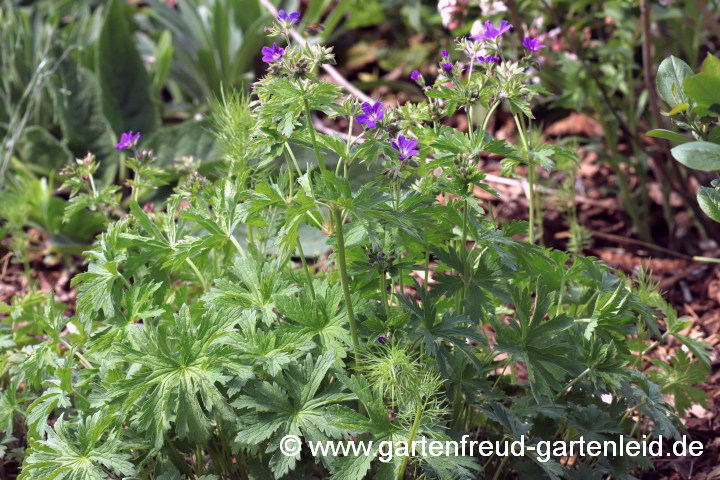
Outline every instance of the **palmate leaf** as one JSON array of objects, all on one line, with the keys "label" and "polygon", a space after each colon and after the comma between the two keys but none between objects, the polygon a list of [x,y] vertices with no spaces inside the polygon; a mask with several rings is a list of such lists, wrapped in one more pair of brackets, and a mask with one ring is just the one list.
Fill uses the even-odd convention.
[{"label": "palmate leaf", "polygon": [[77,274],[71,281],[71,286],[77,286],[77,311],[81,318],[86,322],[95,314],[101,311],[107,317],[112,317],[115,313],[115,305],[119,291],[123,287],[117,285],[121,283],[119,268],[126,260],[125,250],[119,247],[119,236],[127,229],[127,221],[123,220],[109,225],[106,233],[101,234],[98,248],[83,253],[91,258],[87,273]]},{"label": "palmate leaf", "polygon": [[15,381],[6,389],[0,392],[0,431],[7,437],[12,436],[14,423],[16,419],[26,415],[22,403],[27,400],[26,395],[21,392],[18,394],[18,388],[19,384]]},{"label": "palmate leaf", "polygon": [[[343,306],[344,302],[343,291],[341,285],[337,284],[330,286],[326,280],[314,280],[315,301],[308,286],[296,295],[279,297],[277,301],[277,308],[291,322],[282,326],[282,331],[295,334],[316,342],[321,346],[323,351],[335,352],[338,359],[345,358],[347,349],[352,345],[348,327],[347,309]],[[352,299],[353,307],[356,315],[363,312],[362,305],[368,302],[361,302],[359,295],[354,295]]]},{"label": "palmate leaf", "polygon": [[662,393],[673,395],[675,408],[680,416],[684,417],[693,404],[705,405],[708,398],[708,394],[692,385],[705,381],[709,372],[707,366],[699,362],[692,362],[690,358],[682,349],[678,349],[669,363],[658,360],[652,360],[653,364],[662,369],[663,373],[651,372],[651,378],[661,386]]},{"label": "palmate leaf", "polygon": [[627,383],[623,391],[623,397],[631,406],[635,406],[636,410],[654,421],[655,429],[659,435],[680,439],[680,433],[676,424],[680,424],[679,420],[674,414],[672,406],[668,404],[666,398],[661,391],[661,387],[654,383],[638,372],[634,371],[633,376],[632,383]]},{"label": "palmate leaf", "polygon": [[467,344],[467,340],[471,340],[479,344],[487,344],[484,335],[464,316],[447,311],[441,316],[437,315],[435,303],[437,299],[433,290],[429,293],[418,286],[417,294],[420,298],[420,303],[412,297],[397,295],[411,313],[410,331],[409,335],[412,340],[419,340],[423,342],[425,354],[437,357],[439,371],[447,378],[450,374],[451,352],[449,346],[465,355],[478,369],[482,368],[482,363],[475,355],[475,349]]},{"label": "palmate leaf", "polygon": [[238,318],[224,312],[212,311],[206,313],[196,324],[191,317],[189,307],[185,304],[171,322],[163,322],[154,326],[146,324],[142,331],[131,330],[130,342],[118,345],[114,359],[136,365],[129,376],[111,385],[108,394],[113,403],[121,403],[125,412],[134,413],[131,418],[137,429],[148,434],[157,449],[164,444],[164,433],[173,425],[179,437],[191,439],[198,444],[203,444],[209,436],[213,425],[210,415],[219,415],[229,420],[234,419],[234,415],[217,384],[223,385],[234,379],[242,382],[252,377],[251,368],[237,360],[232,346],[222,344],[216,340],[232,333]]},{"label": "palmate leaf", "polygon": [[42,436],[47,427],[46,424],[48,418],[53,410],[58,407],[66,408],[71,406],[70,399],[67,394],[60,386],[60,380],[53,379],[48,382],[49,386],[28,408],[27,420],[27,424],[33,437],[38,438]]},{"label": "palmate leaf", "polygon": [[546,289],[542,283],[538,282],[535,291],[534,303],[531,290],[510,286],[510,290],[516,312],[508,326],[498,321],[493,322],[497,335],[497,349],[509,354],[513,361],[521,361],[527,365],[529,381],[534,396],[549,395],[551,391],[560,389],[562,380],[575,370],[576,365],[568,355],[570,342],[564,332],[573,325],[574,319],[564,314],[543,321],[554,298],[553,294]]},{"label": "palmate leaf", "polygon": [[205,188],[202,193],[193,197],[190,207],[181,213],[181,218],[191,220],[196,223],[198,227],[204,230],[201,243],[194,244],[193,248],[196,252],[198,247],[202,246],[203,250],[224,245],[228,242],[232,242],[232,237],[239,224],[249,222],[248,208],[250,204],[245,202],[248,195],[245,191],[239,189],[235,182],[227,180],[220,184]]},{"label": "palmate leaf", "polygon": [[19,480],[47,479],[62,480],[105,480],[113,476],[131,476],[136,474],[136,469],[130,461],[132,457],[127,451],[137,446],[122,440],[122,429],[110,429],[116,419],[104,412],[99,412],[87,417],[75,424],[67,424],[62,415],[57,420],[52,429],[47,428],[47,439],[31,441],[29,453],[25,459]]},{"label": "palmate leaf", "polygon": [[162,283],[149,282],[133,284],[123,297],[121,307],[114,317],[103,320],[109,326],[95,331],[88,346],[91,351],[104,351],[110,349],[115,342],[123,342],[127,339],[129,330],[138,327],[137,320],[147,320],[165,314],[165,309],[157,307],[154,297],[157,291],[162,287]]},{"label": "palmate leaf", "polygon": [[225,309],[253,309],[260,313],[262,319],[268,326],[275,322],[277,316],[275,312],[276,300],[281,297],[290,295],[297,290],[281,272],[287,261],[285,256],[268,259],[252,246],[249,250],[250,255],[242,258],[238,257],[230,270],[232,280],[220,279],[215,280],[215,286],[203,296],[202,300],[215,307]]},{"label": "palmate leaf", "polygon": [[275,378],[275,382],[262,381],[254,382],[245,389],[246,393],[235,400],[233,406],[240,409],[246,409],[251,412],[239,419],[239,428],[236,442],[240,445],[258,445],[267,441],[266,453],[271,453],[270,466],[275,478],[279,478],[295,468],[299,455],[293,457],[283,455],[279,450],[279,440],[286,435],[293,435],[313,441],[323,441],[331,437],[338,437],[340,432],[328,422],[327,406],[349,400],[353,396],[343,392],[340,384],[336,382],[333,386],[320,390],[321,385],[328,371],[336,362],[336,354],[330,350],[314,360],[309,353],[304,361],[291,366]]},{"label": "palmate leaf", "polygon": [[[271,330],[265,331],[257,325],[257,312],[246,310],[242,314],[238,323],[240,330],[235,332],[219,341],[231,345],[237,352],[238,358],[244,363],[254,366],[259,366],[271,376],[277,376],[285,366],[301,357],[316,346],[314,342],[300,334],[287,333]],[[233,391],[229,391],[229,395],[234,395]]]}]

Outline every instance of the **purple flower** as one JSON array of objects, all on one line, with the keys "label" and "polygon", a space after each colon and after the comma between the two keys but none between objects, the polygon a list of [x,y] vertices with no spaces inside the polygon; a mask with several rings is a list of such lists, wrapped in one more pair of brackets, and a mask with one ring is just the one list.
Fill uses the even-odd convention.
[{"label": "purple flower", "polygon": [[442,65],[442,69],[444,70],[446,74],[450,75],[452,72],[453,67],[452,63],[443,63]]},{"label": "purple flower", "polygon": [[400,160],[403,161],[419,153],[416,148],[417,144],[417,139],[408,139],[406,140],[404,136],[400,135],[397,140],[392,142],[392,148],[399,152],[400,156]]},{"label": "purple flower", "polygon": [[545,44],[540,44],[538,39],[531,37],[525,37],[523,42],[523,46],[528,50],[534,53],[538,51],[543,48],[547,48]]},{"label": "purple flower", "polygon": [[128,148],[131,148],[135,146],[140,137],[140,132],[134,133],[130,131],[121,134],[120,141],[116,145],[116,149],[120,150],[124,150]]},{"label": "purple flower", "polygon": [[285,25],[290,26],[296,24],[299,22],[301,16],[299,12],[293,12],[289,14],[284,11],[286,10],[280,9],[276,16],[276,20],[280,23],[287,24]]},{"label": "purple flower", "polygon": [[385,344],[389,341],[388,340],[385,336],[379,336],[376,338],[376,342],[384,345]]},{"label": "purple flower", "polygon": [[356,121],[360,124],[366,125],[369,130],[375,128],[378,120],[382,120],[384,117],[384,106],[382,102],[378,102],[372,105],[368,102],[364,102],[362,106],[364,113],[356,116]]},{"label": "purple flower", "polygon": [[499,25],[497,28],[493,27],[491,19],[484,21],[485,31],[477,35],[469,37],[475,40],[492,40],[496,39],[514,27],[505,20],[501,20]]},{"label": "purple flower", "polygon": [[411,76],[410,76],[412,80],[417,82],[421,77],[422,76],[419,70],[414,70],[411,72]]},{"label": "purple flower", "polygon": [[440,53],[443,58],[447,58],[449,57],[449,53],[448,50],[441,50]]},{"label": "purple flower", "polygon": [[481,63],[496,63],[501,61],[500,57],[492,56],[488,56],[484,57],[479,57],[478,61]]},{"label": "purple flower", "polygon": [[284,55],[285,51],[284,48],[278,46],[274,42],[271,47],[263,47],[261,51],[263,55],[262,60],[267,63],[269,63],[280,60]]}]

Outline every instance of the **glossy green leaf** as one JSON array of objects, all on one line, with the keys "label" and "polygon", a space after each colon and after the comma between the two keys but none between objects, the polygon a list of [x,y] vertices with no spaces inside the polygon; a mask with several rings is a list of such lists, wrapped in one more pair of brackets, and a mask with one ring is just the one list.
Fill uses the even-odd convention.
[{"label": "glossy green leaf", "polygon": [[686,95],[693,101],[700,105],[709,107],[716,104],[720,104],[720,77],[716,77],[709,73],[701,73],[686,79],[684,85]]},{"label": "glossy green leaf", "polygon": [[715,221],[720,222],[720,191],[713,188],[705,187],[701,187],[697,193],[697,199],[701,208],[706,215]]},{"label": "glossy green leaf", "polygon": [[713,171],[720,170],[720,145],[709,142],[699,141],[694,141],[674,147],[671,151],[674,158],[687,167],[698,170],[707,171]]},{"label": "glossy green leaf", "polygon": [[674,56],[671,56],[662,61],[659,67],[656,79],[657,90],[659,94],[667,104],[673,107],[679,103],[686,103],[687,99],[683,87],[685,79],[693,75],[693,71],[685,62]]},{"label": "glossy green leaf", "polygon": [[690,138],[685,136],[669,130],[661,129],[656,129],[646,132],[647,136],[655,138],[659,138],[667,140],[675,144],[681,144],[690,142],[694,141]]}]

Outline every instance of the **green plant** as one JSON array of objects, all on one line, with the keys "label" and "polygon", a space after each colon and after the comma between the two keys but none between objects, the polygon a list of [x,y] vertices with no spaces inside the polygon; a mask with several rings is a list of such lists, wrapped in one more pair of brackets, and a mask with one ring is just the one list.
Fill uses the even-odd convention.
[{"label": "green plant", "polygon": [[[28,447],[22,466],[22,479],[128,476],[206,478],[288,478],[330,476],[335,479],[386,478],[494,478],[510,470],[528,478],[622,475],[649,464],[644,458],[582,457],[569,466],[553,458],[491,456],[398,454],[387,461],[351,452],[310,455],[310,442],[404,441],[457,440],[478,429],[487,439],[540,441],[586,437],[615,441],[621,434],[679,436],[684,427],[663,394],[673,395],[679,412],[704,398],[691,386],[706,374],[709,358],[704,344],[684,337],[693,357],[680,353],[648,377],[640,368],[651,349],[671,335],[679,339],[683,323],[648,281],[625,282],[596,260],[549,249],[516,238],[534,231],[525,221],[497,224],[472,195],[474,186],[489,190],[477,161],[484,152],[503,156],[509,169],[521,164],[545,167],[572,154],[563,148],[528,142],[526,126],[532,116],[530,101],[541,89],[528,84],[529,54],[517,61],[500,61],[502,28],[490,27],[480,39],[465,40],[439,64],[434,84],[413,73],[428,101],[391,109],[343,97],[339,87],[316,78],[317,67],[334,60],[330,47],[292,45],[264,47],[270,74],[254,84],[252,102],[231,94],[215,107],[225,111],[216,124],[229,156],[214,182],[196,173],[183,178],[160,211],[141,208],[143,181],[159,181],[149,153],[136,150],[127,165],[133,169],[130,197],[119,201],[97,193],[92,156],[66,171],[75,194],[68,209],[128,207],[128,215],[110,222],[87,255],[88,269],[71,280],[77,291],[76,314],[66,318],[63,305],[35,293],[0,305],[6,330],[0,337],[3,394],[0,401],[4,443]],[[484,128],[500,102],[507,102],[523,135],[521,146],[495,139]],[[306,260],[299,237],[300,225],[321,230],[334,253],[323,268],[313,268]],[[313,126],[312,111],[366,125],[360,138],[321,134]],[[439,122],[460,109],[470,116],[477,103],[489,108],[485,123],[464,133]],[[377,172],[369,183],[353,190],[349,178],[360,163]],[[306,447],[286,455],[280,442],[290,434]],[[124,133],[117,148],[134,150],[139,135]],[[287,38],[288,21],[279,17],[270,33]],[[295,158],[305,149],[316,161],[303,171]],[[449,58],[461,55],[471,59],[469,72]],[[303,269],[293,267],[292,257],[298,256]],[[422,281],[410,274],[423,269]]]},{"label": "green plant", "polygon": [[[720,60],[709,53],[702,64],[702,72],[695,74],[685,62],[672,56],[663,61],[658,69],[657,82],[658,93],[671,109],[665,114],[670,117],[676,126],[690,133],[690,137],[665,129],[650,130],[647,135],[667,140],[674,146],[671,151],[673,158],[687,167],[701,171],[720,171],[720,130],[716,129],[719,114],[720,97],[717,90],[720,85]],[[700,187],[697,192],[697,201],[704,213],[713,220],[720,222],[720,181],[713,179],[710,187]]]}]

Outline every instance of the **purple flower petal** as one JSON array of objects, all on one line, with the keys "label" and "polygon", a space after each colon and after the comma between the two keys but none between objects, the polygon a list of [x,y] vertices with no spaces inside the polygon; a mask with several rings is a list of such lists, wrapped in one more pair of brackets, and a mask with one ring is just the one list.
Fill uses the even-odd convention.
[{"label": "purple flower petal", "polygon": [[547,48],[547,46],[540,43],[538,39],[531,37],[525,37],[523,43],[524,48],[534,53],[538,51],[543,48]]},{"label": "purple flower petal", "polygon": [[486,20],[484,23],[485,29],[482,33],[469,37],[475,40],[492,40],[496,39],[501,36],[508,31],[514,27],[505,20],[501,20],[499,25],[496,29],[490,20]]},{"label": "purple flower petal", "polygon": [[356,120],[361,124],[366,124],[368,129],[376,128],[377,124],[377,121],[384,119],[384,105],[380,102],[376,102],[373,106],[368,102],[363,102],[362,107],[364,114],[356,116]]},{"label": "purple flower petal", "polygon": [[280,60],[284,55],[284,48],[280,47],[274,42],[271,47],[263,47],[261,51],[263,55],[262,61],[269,63]]},{"label": "purple flower petal", "polygon": [[120,139],[118,143],[116,143],[116,148],[119,150],[123,150],[134,147],[137,143],[140,137],[140,132],[136,132],[134,135],[132,131],[122,133]]},{"label": "purple flower petal", "polygon": [[409,158],[419,153],[416,148],[417,144],[417,139],[406,139],[404,135],[398,135],[397,140],[392,142],[392,148],[398,151],[400,161],[404,161]]},{"label": "purple flower petal", "polygon": [[422,75],[421,74],[418,70],[413,70],[411,73],[410,77],[413,81],[418,82]]},{"label": "purple flower petal", "polygon": [[441,50],[440,53],[443,58],[448,58],[449,56],[449,51],[447,50]]}]

